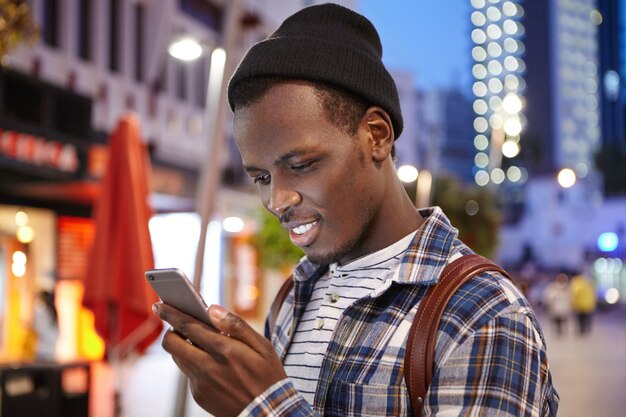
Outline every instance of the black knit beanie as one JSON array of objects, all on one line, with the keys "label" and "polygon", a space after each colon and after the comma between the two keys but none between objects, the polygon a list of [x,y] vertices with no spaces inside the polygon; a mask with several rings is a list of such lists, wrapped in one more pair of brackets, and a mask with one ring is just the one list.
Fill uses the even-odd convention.
[{"label": "black knit beanie", "polygon": [[399,136],[403,128],[403,122],[397,89],[394,81],[382,62],[382,47],[377,31],[371,22],[363,16],[347,8],[334,4],[324,4],[304,8],[286,19],[278,29],[266,39],[252,46],[239,64],[230,80],[228,88],[228,98],[231,109],[235,110],[231,92],[237,84],[244,80],[257,77],[274,76],[304,80],[325,82],[342,88],[364,99],[371,104],[379,106],[389,114],[394,128],[395,138]]}]

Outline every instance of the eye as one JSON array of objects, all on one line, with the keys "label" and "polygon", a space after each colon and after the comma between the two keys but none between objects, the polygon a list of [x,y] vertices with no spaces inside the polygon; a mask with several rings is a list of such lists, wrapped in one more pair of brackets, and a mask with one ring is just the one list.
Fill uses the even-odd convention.
[{"label": "eye", "polygon": [[262,175],[254,176],[253,181],[255,184],[265,185],[269,184],[270,180],[270,175],[268,174],[264,174]]},{"label": "eye", "polygon": [[311,170],[315,161],[309,161],[301,163],[293,164],[290,166],[291,170],[301,172],[307,172]]}]

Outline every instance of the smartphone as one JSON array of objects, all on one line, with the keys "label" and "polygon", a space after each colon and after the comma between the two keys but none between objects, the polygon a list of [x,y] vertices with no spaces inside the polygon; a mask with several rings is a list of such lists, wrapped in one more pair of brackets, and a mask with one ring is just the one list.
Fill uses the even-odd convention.
[{"label": "smartphone", "polygon": [[200,293],[194,288],[191,282],[181,269],[174,268],[158,269],[145,271],[145,275],[149,283],[158,295],[163,303],[170,305],[206,324],[212,326],[207,312],[208,308]]}]

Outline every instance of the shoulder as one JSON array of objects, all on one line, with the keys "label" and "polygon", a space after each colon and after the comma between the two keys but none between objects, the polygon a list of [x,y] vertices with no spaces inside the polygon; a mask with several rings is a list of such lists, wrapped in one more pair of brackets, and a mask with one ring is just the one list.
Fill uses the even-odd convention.
[{"label": "shoulder", "polygon": [[485,326],[505,316],[510,320],[519,321],[526,326],[536,326],[537,324],[534,312],[528,302],[513,282],[503,275],[497,272],[484,272],[474,277],[460,287],[451,298],[444,312],[439,329],[458,343],[462,343],[464,338],[469,337]]}]

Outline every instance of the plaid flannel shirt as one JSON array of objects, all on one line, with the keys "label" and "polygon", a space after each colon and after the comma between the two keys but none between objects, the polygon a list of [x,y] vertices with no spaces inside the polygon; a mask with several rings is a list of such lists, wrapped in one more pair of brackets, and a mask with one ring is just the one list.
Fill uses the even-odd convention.
[{"label": "plaid flannel shirt", "polygon": [[[471,253],[470,249],[457,239],[457,233],[439,208],[434,207],[420,213],[427,218],[404,255],[398,274],[369,296],[359,300],[345,310],[337,323],[321,367],[314,403],[309,405],[296,390],[288,378],[278,382],[269,388],[244,409],[240,415],[271,416],[411,416],[412,410],[403,372],[406,339],[419,303],[428,287],[437,283],[440,274],[452,256]],[[450,300],[439,327],[435,357],[435,372],[424,403],[423,415],[514,416],[556,416],[559,398],[553,386],[547,360],[545,343],[537,318],[526,300],[512,283],[497,273],[482,273],[463,285]],[[275,333],[269,337],[282,360],[288,352],[290,337],[304,311],[315,282],[328,269],[303,260],[294,273],[295,286],[278,315]]]}]

